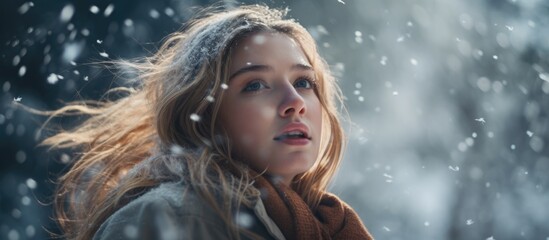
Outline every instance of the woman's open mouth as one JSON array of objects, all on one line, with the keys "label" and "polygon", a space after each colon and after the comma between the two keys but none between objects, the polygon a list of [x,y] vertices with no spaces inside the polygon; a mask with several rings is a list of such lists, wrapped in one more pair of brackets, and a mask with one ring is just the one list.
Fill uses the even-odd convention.
[{"label": "woman's open mouth", "polygon": [[301,131],[298,130],[294,131],[287,132],[281,135],[274,138],[275,141],[279,141],[287,144],[294,145],[304,145],[310,142],[311,138],[307,136],[307,134]]}]

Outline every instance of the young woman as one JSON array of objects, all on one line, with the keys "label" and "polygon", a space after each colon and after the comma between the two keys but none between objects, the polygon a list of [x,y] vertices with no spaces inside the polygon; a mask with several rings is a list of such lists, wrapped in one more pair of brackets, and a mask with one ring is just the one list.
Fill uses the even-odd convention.
[{"label": "young woman", "polygon": [[372,239],[356,213],[346,204],[325,190],[341,160],[344,138],[335,103],[341,100],[338,86],[316,49],[314,41],[305,29],[294,21],[282,19],[286,13],[263,6],[243,6],[231,10],[207,9],[187,23],[182,30],[171,35],[155,55],[142,61],[120,63],[138,70],[140,85],[135,89],[113,89],[128,93],[125,97],[112,101],[74,103],[54,112],[51,117],[72,114],[91,115],[88,119],[74,129],[56,134],[44,140],[43,144],[55,148],[76,148],[80,153],[72,168],[60,179],[56,202],[59,223],[67,238],[78,239]]}]

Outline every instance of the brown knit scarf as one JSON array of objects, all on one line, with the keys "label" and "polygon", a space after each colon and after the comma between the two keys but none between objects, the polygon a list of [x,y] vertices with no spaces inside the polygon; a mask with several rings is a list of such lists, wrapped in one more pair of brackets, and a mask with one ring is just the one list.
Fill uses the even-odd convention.
[{"label": "brown knit scarf", "polygon": [[337,196],[327,193],[323,194],[319,207],[313,212],[299,195],[289,187],[283,184],[274,184],[263,176],[258,176],[255,180],[254,184],[262,193],[262,197],[267,212],[280,229],[286,238],[290,240],[295,239],[359,239],[369,240],[373,238],[352,208],[342,201]]}]

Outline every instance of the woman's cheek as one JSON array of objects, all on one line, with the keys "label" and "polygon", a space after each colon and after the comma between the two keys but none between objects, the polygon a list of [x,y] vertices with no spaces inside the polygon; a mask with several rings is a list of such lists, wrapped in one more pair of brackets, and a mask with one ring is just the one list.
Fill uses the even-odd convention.
[{"label": "woman's cheek", "polygon": [[276,116],[276,108],[272,107],[265,107],[261,109],[260,108],[260,113],[262,117],[262,119],[274,119]]}]

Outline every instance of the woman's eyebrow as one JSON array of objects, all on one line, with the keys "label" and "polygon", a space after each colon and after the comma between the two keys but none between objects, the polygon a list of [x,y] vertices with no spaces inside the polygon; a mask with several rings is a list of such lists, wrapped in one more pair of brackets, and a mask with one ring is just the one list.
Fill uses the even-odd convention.
[{"label": "woman's eyebrow", "polygon": [[294,70],[312,71],[314,71],[314,70],[310,65],[298,63],[299,64],[294,64],[291,69]]},{"label": "woman's eyebrow", "polygon": [[271,66],[265,65],[248,65],[240,69],[235,72],[229,77],[229,81],[236,77],[237,76],[243,74],[247,72],[258,71],[273,71],[273,69]]},{"label": "woman's eyebrow", "polygon": [[[271,71],[275,70],[271,66],[267,65],[249,65],[240,69],[235,72],[229,77],[229,81],[239,75],[243,74],[247,72],[260,71]],[[313,69],[311,66],[304,64],[298,63],[293,65],[292,64],[291,70],[293,71],[298,70],[313,71]]]}]

